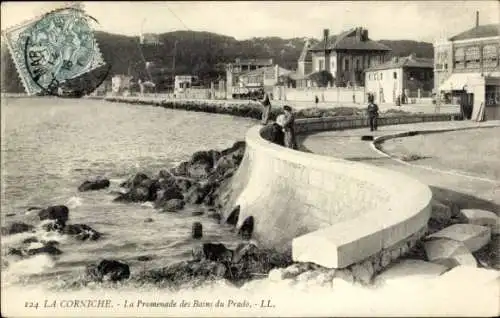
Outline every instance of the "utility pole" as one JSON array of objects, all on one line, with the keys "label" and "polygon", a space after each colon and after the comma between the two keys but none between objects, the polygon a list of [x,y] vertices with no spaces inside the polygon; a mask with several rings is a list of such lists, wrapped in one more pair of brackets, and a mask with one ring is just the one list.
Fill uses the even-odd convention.
[{"label": "utility pole", "polygon": [[177,40],[175,40],[174,45],[173,53],[172,70],[172,91],[176,90],[175,89],[175,70],[176,56]]}]

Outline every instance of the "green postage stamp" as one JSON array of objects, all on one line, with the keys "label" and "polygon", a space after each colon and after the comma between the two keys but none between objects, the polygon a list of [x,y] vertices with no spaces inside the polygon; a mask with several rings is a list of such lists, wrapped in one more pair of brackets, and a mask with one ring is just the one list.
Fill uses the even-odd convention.
[{"label": "green postage stamp", "polygon": [[58,90],[64,83],[105,65],[104,61],[93,34],[90,24],[92,18],[85,14],[82,10],[74,8],[62,8],[45,14],[41,17],[26,22],[5,31],[3,35],[6,40],[9,50],[25,89],[28,95],[42,94],[49,95],[57,95]]}]

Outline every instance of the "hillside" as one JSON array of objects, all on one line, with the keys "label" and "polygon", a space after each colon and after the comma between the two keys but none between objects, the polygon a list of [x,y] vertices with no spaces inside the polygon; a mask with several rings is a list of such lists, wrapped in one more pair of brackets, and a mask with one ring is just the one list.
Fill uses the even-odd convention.
[{"label": "hillside", "polygon": [[[204,84],[225,75],[223,64],[232,61],[237,57],[246,58],[273,58],[275,62],[288,69],[296,69],[297,60],[303,47],[306,38],[283,39],[278,37],[255,38],[239,41],[232,37],[206,32],[178,31],[160,34],[161,46],[142,46],[142,52],[147,60],[155,62],[150,72],[160,86],[165,86],[169,84],[172,73],[174,44],[177,40],[177,50],[175,62],[175,74],[191,74],[198,75]],[[104,58],[112,67],[109,75],[130,73],[136,76],[146,76],[139,46],[139,38],[96,31],[95,35]],[[382,40],[381,42],[392,48],[394,55],[400,56],[409,55],[412,51],[421,57],[433,57],[433,51],[432,44],[405,40],[398,41]],[[2,45],[2,72],[1,77],[2,91],[15,92],[22,92],[23,89],[10,56],[5,45]]]}]

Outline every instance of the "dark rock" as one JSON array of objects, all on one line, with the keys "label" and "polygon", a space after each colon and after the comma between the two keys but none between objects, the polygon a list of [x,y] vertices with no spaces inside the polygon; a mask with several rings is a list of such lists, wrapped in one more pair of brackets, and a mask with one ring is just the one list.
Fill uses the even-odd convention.
[{"label": "dark rock", "polygon": [[152,260],[152,257],[150,256],[141,256],[137,257],[138,262],[139,261],[143,261],[144,262]]},{"label": "dark rock", "polygon": [[11,235],[30,231],[34,229],[35,228],[31,225],[20,222],[15,222],[13,223],[1,228],[1,234],[4,235]]},{"label": "dark rock", "polygon": [[43,229],[48,232],[58,232],[62,233],[64,229],[65,225],[65,224],[58,220],[51,220],[53,221],[43,224],[42,227]]},{"label": "dark rock", "polygon": [[192,185],[192,182],[188,179],[180,177],[179,177],[175,179],[175,183],[179,189],[183,192],[187,192]]},{"label": "dark rock", "polygon": [[130,278],[130,269],[128,265],[124,263],[114,260],[103,260],[97,265],[91,265],[87,267],[87,273],[89,277],[93,280],[102,281],[112,281],[114,282]]},{"label": "dark rock", "polygon": [[27,211],[37,210],[41,210],[44,208],[38,207],[29,207],[28,206]]},{"label": "dark rock", "polygon": [[100,238],[101,234],[85,224],[72,224],[70,225],[65,225],[67,226],[63,229],[64,234],[71,235],[80,240],[96,240]]},{"label": "dark rock", "polygon": [[122,194],[113,200],[115,202],[145,202],[149,200],[151,196],[149,188],[143,187],[135,187],[137,188],[132,188],[128,193]]},{"label": "dark rock", "polygon": [[154,221],[152,218],[147,218],[143,221],[146,223],[150,223]]},{"label": "dark rock", "polygon": [[183,209],[185,205],[185,202],[181,199],[171,199],[166,202],[163,208],[163,211],[172,212],[176,212]]},{"label": "dark rock", "polygon": [[199,183],[196,183],[190,188],[186,194],[186,202],[192,204],[198,204],[202,203],[204,199],[212,190],[213,184],[207,184],[203,185]]},{"label": "dark rock", "polygon": [[206,163],[194,163],[187,166],[187,175],[192,178],[197,179],[204,179],[208,178],[209,175],[212,167],[210,164]]},{"label": "dark rock", "polygon": [[213,261],[204,260],[200,261],[184,261],[172,264],[166,267],[160,269],[152,270],[144,274],[143,279],[156,283],[163,282],[168,282],[174,285],[179,285],[201,279],[209,280],[213,280],[227,277],[227,267],[223,264]]},{"label": "dark rock", "polygon": [[39,242],[38,238],[34,237],[31,237],[27,238],[21,243],[26,244],[27,244]]},{"label": "dark rock", "polygon": [[211,243],[204,243],[203,246],[203,251],[205,259],[213,261],[223,261],[230,262],[232,259],[233,255],[233,251],[227,248],[224,244],[216,243],[217,244]]},{"label": "dark rock", "polygon": [[50,241],[42,241],[43,244],[47,246],[58,246],[60,243],[58,241],[52,240],[48,240]]},{"label": "dark rock", "polygon": [[186,176],[187,174],[187,170],[189,163],[187,162],[183,162],[181,163],[169,171],[174,175],[177,176]]},{"label": "dark rock", "polygon": [[199,216],[204,214],[204,211],[193,211],[192,214],[194,216]]},{"label": "dark rock", "polygon": [[137,174],[130,178],[126,181],[121,184],[120,183],[120,187],[129,188],[133,188],[138,186],[145,180],[149,179],[149,178],[146,174],[142,173],[137,173]]},{"label": "dark rock", "polygon": [[24,255],[22,250],[17,248],[9,248],[7,252],[7,255],[10,255],[23,257],[23,255]]},{"label": "dark rock", "polygon": [[192,238],[197,239],[198,239],[202,238],[203,234],[203,227],[201,223],[199,222],[194,222],[192,225]]},{"label": "dark rock", "polygon": [[69,217],[69,208],[63,205],[59,205],[57,206],[52,206],[47,208],[40,211],[38,215],[41,221],[46,220],[56,220],[60,222],[61,224],[65,224]]},{"label": "dark rock", "polygon": [[8,213],[4,216],[9,217],[17,215],[14,213]]},{"label": "dark rock", "polygon": [[362,137],[361,135],[361,140],[366,141],[373,141],[374,139],[375,138],[371,135],[363,135]]},{"label": "dark rock", "polygon": [[110,181],[107,179],[102,178],[98,178],[94,180],[88,180],[82,183],[78,188],[79,191],[82,192],[86,191],[99,190],[107,188],[110,186]]},{"label": "dark rock", "polygon": [[159,208],[164,207],[169,200],[176,199],[182,200],[185,198],[184,197],[181,191],[176,187],[171,187],[166,189],[158,190],[156,202],[155,200],[155,208]]},{"label": "dark rock", "polygon": [[220,155],[219,151],[211,150],[209,151],[199,151],[194,153],[191,158],[190,163],[191,164],[199,163],[200,164],[205,164],[209,166],[209,168],[212,168],[214,164],[217,160]]},{"label": "dark rock", "polygon": [[52,245],[46,245],[40,248],[30,249],[26,251],[27,255],[30,256],[41,254],[58,255],[62,254],[62,251],[60,250],[56,247]]}]

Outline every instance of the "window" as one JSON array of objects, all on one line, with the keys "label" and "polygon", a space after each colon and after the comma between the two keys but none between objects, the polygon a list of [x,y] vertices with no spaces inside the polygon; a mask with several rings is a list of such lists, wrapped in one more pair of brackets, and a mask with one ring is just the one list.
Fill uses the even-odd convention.
[{"label": "window", "polygon": [[325,61],[323,60],[319,60],[319,71],[324,70],[325,68]]},{"label": "window", "polygon": [[356,70],[357,70],[361,69],[360,65],[360,61],[358,58],[356,61]]},{"label": "window", "polygon": [[455,68],[459,69],[463,69],[465,66],[465,54],[464,49],[460,48],[459,48],[455,50]]},{"label": "window", "polygon": [[486,67],[496,67],[498,64],[498,57],[497,48],[493,45],[487,45],[483,47],[483,66]]},{"label": "window", "polygon": [[397,72],[393,72],[393,78],[396,79],[397,79]]},{"label": "window", "polygon": [[480,65],[480,52],[479,47],[468,47],[466,51],[465,57],[466,61],[466,67],[469,68],[478,68]]},{"label": "window", "polygon": [[380,80],[383,80],[383,73],[380,73]]},{"label": "window", "polygon": [[348,71],[349,69],[349,60],[346,58],[344,61],[344,71]]}]

